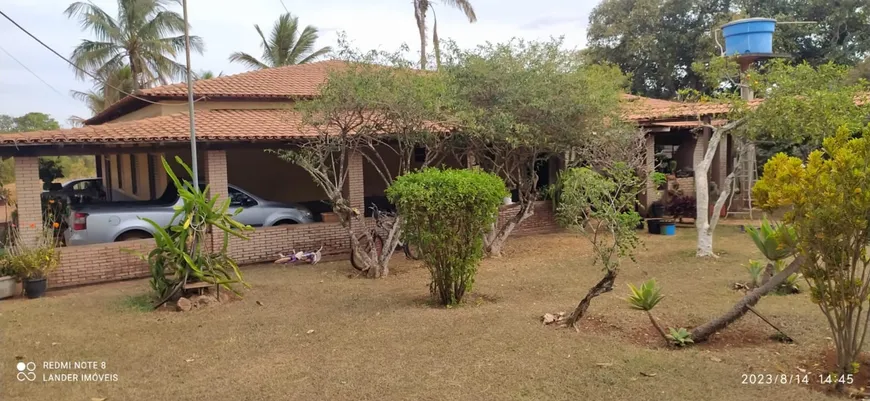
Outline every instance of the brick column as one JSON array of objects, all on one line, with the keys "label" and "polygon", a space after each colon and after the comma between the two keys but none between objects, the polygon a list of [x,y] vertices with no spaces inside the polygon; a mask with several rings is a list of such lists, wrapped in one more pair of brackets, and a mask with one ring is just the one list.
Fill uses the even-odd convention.
[{"label": "brick column", "polygon": [[646,182],[646,190],[640,195],[640,200],[644,213],[649,214],[650,207],[653,202],[658,199],[658,189],[656,188],[651,175],[655,168],[655,137],[651,134],[647,133],[646,138],[645,153],[646,169],[649,173]]},{"label": "brick column", "polygon": [[357,209],[360,214],[364,214],[364,170],[364,157],[359,151],[352,151],[348,157],[348,175],[345,193],[349,202],[351,207]]},{"label": "brick column", "polygon": [[222,150],[209,150],[205,152],[205,158],[204,169],[205,181],[209,186],[210,196],[219,195],[221,198],[220,202],[224,199],[228,198],[228,185],[227,170],[226,153]]},{"label": "brick column", "polygon": [[19,231],[22,241],[29,243],[35,243],[40,235],[43,223],[42,218],[41,200],[42,186],[38,174],[38,157],[25,157],[19,156],[14,158],[17,198],[17,208]]}]

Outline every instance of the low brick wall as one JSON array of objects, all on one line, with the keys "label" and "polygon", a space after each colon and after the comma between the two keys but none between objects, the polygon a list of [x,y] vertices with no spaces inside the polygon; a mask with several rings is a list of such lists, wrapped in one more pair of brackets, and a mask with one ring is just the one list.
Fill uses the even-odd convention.
[{"label": "low brick wall", "polygon": [[[151,239],[60,248],[60,267],[49,279],[49,287],[56,288],[108,282],[149,276],[149,270],[146,263],[124,249],[147,253],[152,249],[154,243]],[[318,249],[322,244],[324,257],[329,258],[345,257],[350,251],[349,239],[346,232],[339,223],[313,223],[307,224],[259,228],[248,234],[248,240],[231,237],[229,247],[230,253],[240,265],[274,261],[278,253],[293,250],[309,250]],[[535,213],[514,230],[513,235],[524,235],[556,232],[558,228],[553,218],[552,207],[550,201],[540,201],[535,204]],[[503,206],[499,213],[501,222],[516,212],[518,205]],[[219,239],[215,238],[215,245],[220,245]]]}]

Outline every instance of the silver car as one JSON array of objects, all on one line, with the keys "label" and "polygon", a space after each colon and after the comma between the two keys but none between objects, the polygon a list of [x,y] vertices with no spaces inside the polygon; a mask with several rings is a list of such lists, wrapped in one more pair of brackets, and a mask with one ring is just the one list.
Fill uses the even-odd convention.
[{"label": "silver car", "polygon": [[[160,199],[152,201],[110,202],[73,205],[68,218],[68,228],[64,234],[66,244],[72,246],[148,238],[152,238],[154,231],[152,226],[141,218],[148,218],[165,227],[170,226],[175,205],[181,205],[182,201],[172,187]],[[234,217],[238,222],[256,227],[308,223],[313,222],[313,215],[306,207],[264,200],[231,185],[228,189],[231,202],[231,209],[242,208],[241,212]]]}]

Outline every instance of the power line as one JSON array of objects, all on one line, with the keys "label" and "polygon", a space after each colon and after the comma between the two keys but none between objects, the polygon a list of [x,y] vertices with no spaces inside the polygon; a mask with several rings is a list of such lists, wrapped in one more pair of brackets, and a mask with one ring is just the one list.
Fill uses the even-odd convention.
[{"label": "power line", "polygon": [[67,96],[63,94],[46,81],[20,61],[11,54],[4,48],[0,45],[0,50],[17,63],[23,68],[56,93],[62,97],[67,98]]},{"label": "power line", "polygon": [[165,103],[157,102],[140,97],[122,90],[121,89],[111,85],[94,75],[88,71],[81,68],[46,44],[19,24],[0,9],[0,14],[22,31],[51,52],[78,70],[87,75],[96,81],[117,91],[120,93],[151,104],[156,104],[169,105],[169,103]]},{"label": "power line", "polygon": [[285,4],[283,0],[279,0],[281,4],[285,10],[285,12],[290,13]]}]

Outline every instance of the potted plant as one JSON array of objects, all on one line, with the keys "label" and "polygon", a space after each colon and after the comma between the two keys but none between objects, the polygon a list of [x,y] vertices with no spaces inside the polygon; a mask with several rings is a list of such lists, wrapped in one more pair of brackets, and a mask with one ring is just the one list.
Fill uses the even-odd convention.
[{"label": "potted plant", "polygon": [[31,240],[23,240],[18,229],[12,229],[12,240],[6,251],[5,261],[9,266],[23,282],[24,292],[27,297],[33,299],[43,296],[47,287],[47,276],[59,266],[59,254],[56,249],[57,243],[52,228],[48,226],[42,228],[38,236]]},{"label": "potted plant", "polygon": [[11,269],[7,259],[5,249],[0,248],[0,299],[8,298],[14,296],[17,291],[17,278],[14,270]]}]

